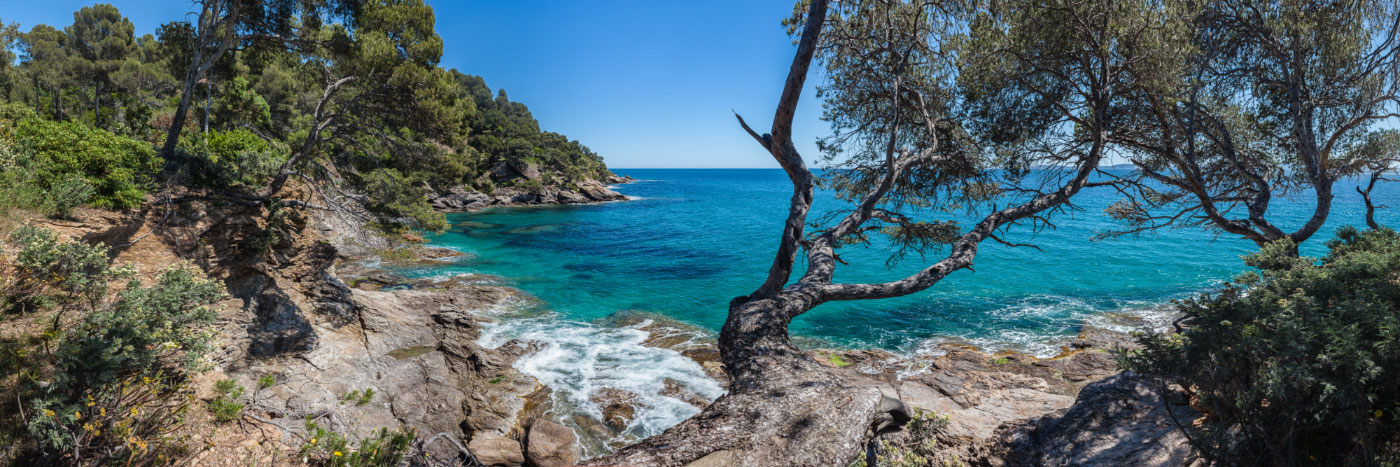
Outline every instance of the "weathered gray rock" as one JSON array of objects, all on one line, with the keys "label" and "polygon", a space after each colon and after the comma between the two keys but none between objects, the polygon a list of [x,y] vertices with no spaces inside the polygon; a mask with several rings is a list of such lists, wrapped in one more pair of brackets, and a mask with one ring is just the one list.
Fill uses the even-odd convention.
[{"label": "weathered gray rock", "polygon": [[1095,348],[1109,350],[1120,348],[1136,348],[1137,346],[1131,336],[1121,332],[1090,326],[1083,326],[1077,338],[1070,345],[1075,348]]},{"label": "weathered gray rock", "polygon": [[590,201],[588,198],[577,192],[566,189],[558,191],[556,197],[559,203],[564,204],[573,204],[586,203]]},{"label": "weathered gray rock", "polygon": [[[502,186],[487,194],[474,191],[465,185],[454,186],[444,193],[435,193],[429,190],[429,202],[436,210],[446,212],[471,211],[495,205],[507,206],[511,205],[568,204],[624,200],[628,197],[607,188],[606,184],[627,183],[635,180],[628,177],[608,176],[604,181],[584,180],[578,183],[578,190],[565,189],[560,187],[564,182],[555,175],[546,177],[535,164],[521,163],[514,166],[503,163],[496,166],[490,176],[481,181],[494,180]],[[533,180],[543,184],[543,189],[536,193],[515,188],[514,184],[521,180]]]},{"label": "weathered gray rock", "polygon": [[482,208],[490,205],[492,200],[491,196],[470,190],[462,186],[458,186],[451,189],[448,193],[435,195],[429,201],[433,208],[442,211],[469,211]]},{"label": "weathered gray rock", "polygon": [[578,184],[580,193],[591,200],[599,202],[604,201],[614,201],[627,199],[627,197],[608,188],[598,181],[587,180]]},{"label": "weathered gray rock", "polygon": [[541,195],[510,187],[502,187],[495,190],[492,194],[493,200],[496,200],[496,204],[519,205],[523,205],[540,204]]},{"label": "weathered gray rock", "polygon": [[519,176],[529,180],[533,180],[537,181],[541,180],[541,174],[537,164],[517,160],[510,163],[511,167]]},{"label": "weathered gray rock", "polygon": [[614,388],[604,388],[590,394],[590,400],[599,406],[602,413],[604,424],[616,431],[622,431],[635,418],[638,396],[631,392]]},{"label": "weathered gray rock", "polygon": [[1163,396],[1150,380],[1128,373],[1113,376],[1085,387],[1080,393],[1073,406],[1064,412],[1002,428],[987,454],[986,463],[990,465],[1085,466],[1183,466],[1200,462],[1176,424],[1187,424],[1200,415],[1189,407],[1186,396],[1177,388],[1169,388],[1164,403]]},{"label": "weathered gray rock", "polygon": [[474,436],[466,448],[476,457],[478,461],[487,466],[518,466],[524,463],[525,459],[519,443],[512,439],[504,436],[492,433],[481,433]]},{"label": "weathered gray rock", "polygon": [[[315,344],[294,352],[268,355],[230,365],[225,371],[251,388],[254,380],[266,374],[279,375],[279,383],[261,391],[251,408],[295,427],[304,416],[331,413],[322,425],[364,437],[379,427],[408,426],[427,436],[442,432],[462,439],[471,434],[522,435],[525,397],[541,389],[538,381],[510,367],[519,354],[519,346],[509,345],[498,350],[484,349],[475,344],[481,326],[471,312],[499,304],[517,292],[506,288],[446,283],[438,290],[352,291],[358,318],[345,324],[308,317]],[[342,403],[345,394],[373,389],[375,395],[367,404]]]},{"label": "weathered gray rock", "polygon": [[637,181],[633,177],[627,176],[619,176],[615,174],[610,174],[604,178],[604,182],[608,184],[613,185],[629,183]]},{"label": "weathered gray rock", "polygon": [[570,429],[553,421],[541,419],[533,422],[529,428],[526,443],[526,457],[529,465],[536,467],[560,467],[574,465],[578,457],[575,448],[577,439],[575,433]]}]

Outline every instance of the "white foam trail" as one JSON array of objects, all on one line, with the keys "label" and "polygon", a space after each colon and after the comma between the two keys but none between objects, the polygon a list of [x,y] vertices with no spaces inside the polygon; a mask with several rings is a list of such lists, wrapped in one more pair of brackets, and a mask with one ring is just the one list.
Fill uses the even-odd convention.
[{"label": "white foam trail", "polygon": [[[989,313],[993,315],[1026,319],[1063,322],[1069,320],[1085,325],[1126,333],[1137,331],[1162,331],[1168,328],[1175,317],[1175,312],[1170,303],[1134,300],[1124,301],[1118,304],[1117,309],[1109,311],[1095,308],[1092,304],[1080,298],[1049,295],[1035,295],[1024,298],[1018,303]],[[911,355],[942,355],[947,352],[938,347],[944,343],[970,344],[990,353],[1006,350],[1012,350],[1043,358],[1054,357],[1062,352],[1063,347],[1074,340],[1074,336],[1053,337],[1038,333],[1012,328],[995,330],[990,336],[967,337],[957,336],[938,336],[925,340],[912,350]]]},{"label": "white foam trail", "polygon": [[[642,345],[649,333],[640,329],[645,323],[623,328],[605,328],[583,323],[560,320],[554,314],[525,318],[504,318],[498,323],[486,325],[478,343],[485,347],[495,348],[515,338],[544,344],[539,350],[520,359],[513,365],[521,372],[535,377],[555,394],[556,410],[567,421],[571,412],[602,420],[602,409],[590,399],[600,390],[610,388],[636,394],[635,415],[623,431],[623,438],[638,439],[656,434],[698,413],[700,409],[678,398],[661,394],[666,388],[666,380],[672,380],[709,402],[725,393],[719,383],[708,377],[697,363],[673,350]],[[590,451],[607,448],[595,445]]]}]

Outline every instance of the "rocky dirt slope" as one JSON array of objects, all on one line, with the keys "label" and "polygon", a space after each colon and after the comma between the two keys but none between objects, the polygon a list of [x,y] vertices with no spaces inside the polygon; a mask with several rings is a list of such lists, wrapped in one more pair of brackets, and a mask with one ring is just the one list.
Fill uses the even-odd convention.
[{"label": "rocky dirt slope", "polygon": [[[476,313],[523,298],[513,289],[447,281],[412,290],[376,291],[351,289],[336,272],[339,260],[390,246],[382,236],[367,233],[354,214],[322,209],[284,209],[270,225],[267,206],[235,202],[182,191],[153,199],[143,211],[127,213],[83,210],[80,221],[41,221],[66,236],[113,245],[114,261],[135,265],[147,277],[176,262],[191,261],[226,284],[230,298],[220,305],[220,349],[215,354],[216,371],[204,377],[204,386],[226,377],[249,389],[242,420],[232,426],[191,426],[191,438],[202,442],[191,456],[198,465],[300,464],[293,454],[305,442],[304,423],[309,418],[321,426],[357,439],[381,427],[414,429],[426,456],[418,461],[451,465],[523,456],[527,449],[518,442],[530,434],[539,441],[533,450],[544,466],[572,462],[573,435],[527,417],[530,397],[543,389],[536,380],[510,367],[528,345],[516,342],[488,350],[475,344],[482,324]],[[307,193],[292,191],[283,195],[317,205]],[[259,380],[270,375],[274,384],[261,388]]]}]

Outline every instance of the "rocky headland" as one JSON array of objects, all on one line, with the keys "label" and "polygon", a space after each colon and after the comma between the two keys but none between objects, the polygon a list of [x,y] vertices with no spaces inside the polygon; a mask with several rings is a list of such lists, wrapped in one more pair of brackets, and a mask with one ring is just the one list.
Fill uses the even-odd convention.
[{"label": "rocky headland", "polygon": [[577,204],[627,200],[626,196],[612,190],[609,186],[633,182],[633,178],[610,174],[600,179],[567,180],[561,176],[544,171],[536,164],[526,162],[500,163],[491,173],[488,179],[493,182],[480,184],[493,187],[489,192],[476,189],[469,185],[459,185],[440,190],[429,189],[429,203],[436,209],[443,212],[473,211],[494,206],[515,206]]}]

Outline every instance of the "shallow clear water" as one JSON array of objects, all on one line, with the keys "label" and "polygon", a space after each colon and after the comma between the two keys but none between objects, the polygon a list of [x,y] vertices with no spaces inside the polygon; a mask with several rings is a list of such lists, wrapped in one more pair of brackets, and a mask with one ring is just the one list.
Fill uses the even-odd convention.
[{"label": "shallow clear water", "polygon": [[[583,206],[501,209],[449,216],[454,228],[431,239],[434,244],[469,252],[473,258],[415,274],[492,273],[544,300],[550,308],[568,319],[590,321],[624,310],[655,312],[716,331],[723,322],[729,299],[752,291],[765,275],[786,210],[790,186],[780,170],[617,170],[644,181],[617,187],[620,191],[639,200]],[[823,339],[835,345],[906,350],[931,337],[952,337],[1042,353],[1056,349],[1043,344],[1076,333],[1083,320],[1100,312],[1148,308],[1227,279],[1243,268],[1238,258],[1254,248],[1251,242],[1194,229],[1169,230],[1130,239],[1090,241],[1094,233],[1116,226],[1101,211],[1117,197],[1106,190],[1087,190],[1075,199],[1082,210],[1055,218],[1058,228],[1034,235],[1013,233],[1012,240],[1034,243],[1042,249],[1010,248],[989,242],[982,247],[972,271],[958,271],[926,292],[899,299],[826,304],[799,318],[791,328],[795,335]],[[851,247],[839,252],[851,266],[838,267],[837,281],[876,281],[903,277],[937,259],[936,252],[926,262],[915,256],[892,268],[885,268],[886,249]],[[1338,200],[1324,237],[1341,225],[1363,223],[1359,196],[1345,183],[1338,185]],[[1300,222],[1310,211],[1310,203],[1282,202],[1279,212]],[[1304,250],[1320,254],[1323,239],[1315,238]],[[1378,199],[1384,204],[1395,192],[1391,189]],[[1394,219],[1394,212],[1383,211],[1382,221]],[[819,199],[817,210],[835,203]]]},{"label": "shallow clear water", "polygon": [[[724,321],[729,299],[751,292],[766,276],[792,188],[781,170],[622,170],[615,172],[642,180],[615,188],[636,200],[595,205],[501,209],[449,216],[451,231],[431,238],[432,243],[470,254],[456,262],[404,272],[417,276],[489,273],[542,299],[549,313],[542,317],[503,320],[483,341],[496,346],[506,339],[524,337],[548,343],[547,350],[517,365],[552,387],[574,391],[567,398],[586,414],[598,413],[585,399],[592,388],[628,386],[647,393],[663,378],[680,379],[697,392],[714,398],[717,389],[695,382],[700,369],[671,351],[641,349],[637,335],[605,329],[602,320],[623,310],[660,314],[716,332]],[[1238,257],[1253,250],[1253,243],[1196,229],[1167,230],[1137,237],[1091,242],[1093,234],[1116,226],[1102,210],[1118,196],[1107,190],[1087,190],[1075,198],[1080,210],[1054,218],[1058,228],[1033,235],[1025,229],[1011,233],[1010,240],[1037,244],[1043,251],[985,243],[971,271],[958,271],[927,291],[898,299],[825,304],[797,319],[790,328],[795,337],[819,339],[809,345],[880,348],[908,352],[939,341],[962,340],[993,349],[1009,348],[1051,356],[1086,323],[1106,326],[1143,324],[1121,316],[1160,317],[1162,304],[1229,279],[1243,268]],[[890,269],[885,266],[888,251],[878,247],[846,247],[839,254],[851,266],[837,266],[837,282],[882,281],[903,277],[940,258],[935,252],[925,261],[914,255]],[[1304,246],[1304,253],[1321,254],[1324,240],[1340,225],[1364,223],[1361,201],[1350,181],[1339,183],[1334,211],[1324,231]],[[651,393],[652,421],[636,424],[636,437],[655,433],[695,412]],[[1310,201],[1276,200],[1275,214],[1290,231],[1311,213]],[[1376,200],[1400,207],[1400,190],[1383,188]],[[816,211],[838,207],[828,194],[818,194]],[[1393,211],[1382,211],[1381,222],[1393,225],[1399,216]],[[656,362],[649,375],[646,360]]]}]

